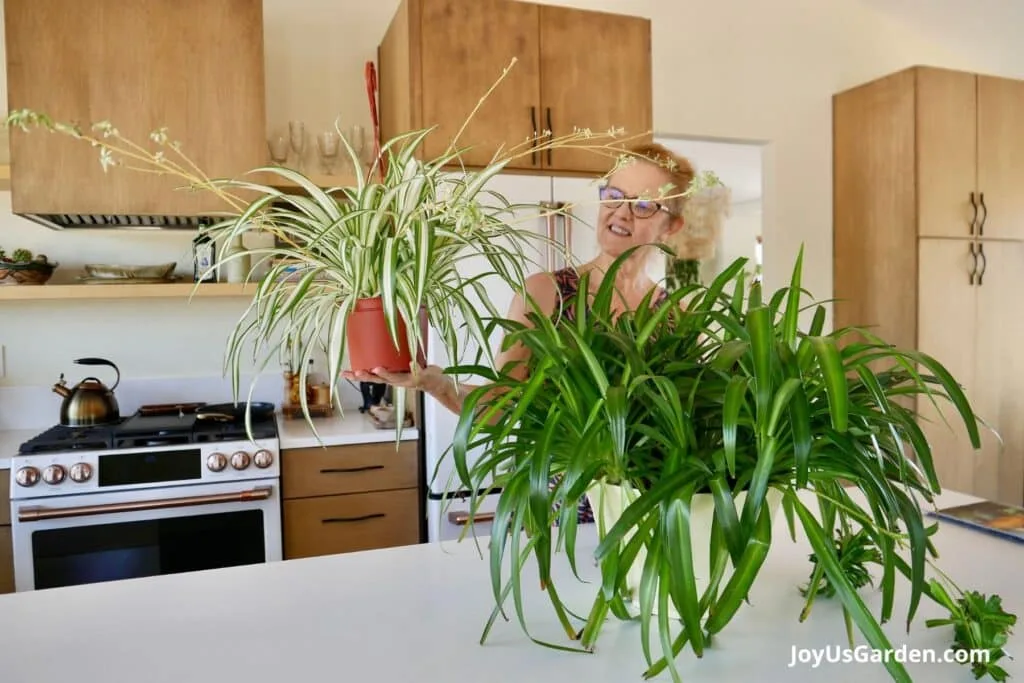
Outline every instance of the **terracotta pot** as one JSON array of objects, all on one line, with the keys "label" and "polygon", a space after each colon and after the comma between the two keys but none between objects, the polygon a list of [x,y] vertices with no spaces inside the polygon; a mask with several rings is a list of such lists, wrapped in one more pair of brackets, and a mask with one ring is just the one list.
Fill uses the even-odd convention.
[{"label": "terracotta pot", "polygon": [[382,368],[391,372],[409,372],[412,358],[406,336],[407,329],[404,321],[400,315],[397,324],[398,347],[391,338],[385,317],[381,297],[358,300],[353,311],[349,315],[347,323],[346,336],[350,366],[353,371],[370,371],[375,368]]}]

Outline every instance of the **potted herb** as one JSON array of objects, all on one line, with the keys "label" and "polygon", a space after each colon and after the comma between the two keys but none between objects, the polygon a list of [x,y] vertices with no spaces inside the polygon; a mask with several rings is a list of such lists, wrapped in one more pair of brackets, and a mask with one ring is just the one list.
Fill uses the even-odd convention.
[{"label": "potted herb", "polygon": [[[688,645],[699,657],[715,634],[726,628],[743,603],[773,544],[773,520],[781,509],[794,539],[798,526],[816,554],[815,584],[825,578],[850,619],[874,648],[891,647],[880,625],[891,617],[897,570],[910,579],[909,624],[923,595],[933,595],[924,574],[931,549],[921,510],[939,490],[929,446],[904,399],[951,400],[977,449],[979,425],[957,381],[938,361],[922,353],[894,348],[862,329],[824,332],[825,308],[819,305],[806,332],[797,325],[802,310],[802,250],[788,286],[765,298],[758,283],[747,284],[742,258],[707,285],[693,284],[676,289],[664,306],[612,315],[613,274],[633,250],[617,259],[589,302],[575,300],[577,323],[545,318],[534,305],[531,326],[503,320],[507,344],[521,343],[531,351],[525,379],[511,369],[451,368],[453,374],[476,372],[493,384],[474,390],[464,405],[452,450],[460,487],[471,492],[471,519],[488,492],[501,489],[492,524],[490,555],[496,618],[510,594],[520,595],[522,566],[533,558],[543,587],[568,638],[583,651],[592,651],[608,616],[639,621],[648,678],[668,667],[678,681],[673,659]],[[595,552],[602,578],[585,619],[573,620],[551,577],[557,546],[576,567],[577,505],[586,495],[594,508],[599,542]],[[837,528],[860,528],[878,549],[883,607],[879,619],[869,611],[856,591],[863,583],[845,571],[833,540]],[[909,680],[901,663],[892,659],[885,664],[895,681]],[[482,455],[470,465],[466,452],[480,447]],[[660,643],[661,657],[652,656],[652,638]],[[810,494],[818,514],[805,502]]]},{"label": "potted herb", "polygon": [[19,248],[8,254],[0,247],[0,285],[41,285],[46,283],[51,277],[58,264],[49,261],[46,255],[34,255],[27,249]]},{"label": "potted herb", "polygon": [[[450,358],[463,360],[463,351],[472,345],[490,357],[488,318],[499,316],[488,292],[486,279],[493,275],[518,289],[531,265],[531,241],[547,242],[515,214],[518,207],[488,188],[488,182],[519,157],[549,149],[573,147],[617,157],[630,138],[620,130],[601,132],[582,130],[556,137],[548,131],[496,153],[491,163],[480,169],[463,169],[459,139],[469,121],[515,63],[515,59],[472,111],[444,155],[420,160],[416,155],[432,129],[408,132],[381,144],[379,156],[367,173],[345,136],[340,136],[356,170],[354,185],[322,189],[302,173],[276,166],[253,169],[256,178],[208,178],[164,128],[153,132],[146,145],[125,139],[111,122],[96,122],[88,132],[75,124],[53,121],[47,114],[25,109],[9,113],[6,124],[26,131],[36,127],[66,134],[99,148],[99,160],[105,169],[119,166],[175,176],[191,189],[215,193],[224,200],[224,219],[200,231],[228,244],[251,232],[273,235],[273,245],[248,249],[253,269],[270,262],[270,272],[259,280],[250,306],[229,337],[227,358],[237,397],[242,366],[255,359],[257,374],[287,352],[300,370],[300,399],[304,415],[309,419],[305,390],[308,362],[317,348],[327,353],[330,387],[335,388],[346,354],[353,370],[380,367],[393,371],[408,371],[413,358],[423,355],[430,325],[437,331]],[[465,276],[460,265],[472,257],[485,259],[490,271],[477,276]],[[405,415],[405,390],[396,392],[397,414]],[[271,176],[282,182],[256,182]]]}]

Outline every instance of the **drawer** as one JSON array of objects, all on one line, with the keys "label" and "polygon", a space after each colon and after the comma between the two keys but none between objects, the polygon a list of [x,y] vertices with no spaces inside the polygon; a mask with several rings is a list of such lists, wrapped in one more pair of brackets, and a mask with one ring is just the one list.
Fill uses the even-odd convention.
[{"label": "drawer", "polygon": [[15,592],[14,577],[12,535],[10,526],[0,526],[0,594],[5,593],[11,593]]},{"label": "drawer", "polygon": [[393,442],[282,450],[282,497],[288,499],[419,487],[418,450],[416,441],[402,442],[397,451]]},{"label": "drawer", "polygon": [[400,490],[287,500],[283,502],[283,526],[285,559],[317,556],[415,544],[419,542],[420,530],[419,497],[417,489]]},{"label": "drawer", "polygon": [[10,470],[0,470],[0,525],[11,525],[10,492]]}]

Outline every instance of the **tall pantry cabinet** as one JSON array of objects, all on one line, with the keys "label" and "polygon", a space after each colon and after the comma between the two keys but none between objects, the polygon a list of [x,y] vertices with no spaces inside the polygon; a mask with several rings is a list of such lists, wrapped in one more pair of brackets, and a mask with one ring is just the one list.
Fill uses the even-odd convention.
[{"label": "tall pantry cabinet", "polygon": [[931,443],[938,476],[944,489],[955,490],[1009,504],[1024,504],[1024,330],[1024,95],[1024,82],[930,67],[913,67],[839,93],[833,99],[834,267],[835,327],[867,326],[891,343],[935,356],[963,385],[976,413],[988,426],[982,428],[982,449],[975,451],[950,402],[937,398],[938,412],[926,397],[917,400],[921,426]]}]

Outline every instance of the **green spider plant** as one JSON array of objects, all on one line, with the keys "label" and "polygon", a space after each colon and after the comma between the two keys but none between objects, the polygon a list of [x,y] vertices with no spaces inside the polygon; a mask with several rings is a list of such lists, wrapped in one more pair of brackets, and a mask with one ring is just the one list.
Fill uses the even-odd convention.
[{"label": "green spider plant", "polygon": [[[475,512],[487,492],[500,489],[490,540],[490,569],[496,605],[483,637],[512,594],[521,625],[527,629],[521,605],[523,567],[533,556],[545,592],[572,645],[542,644],[575,651],[592,651],[608,615],[639,621],[647,678],[668,668],[678,681],[675,659],[687,645],[699,657],[744,603],[772,544],[772,520],[765,494],[777,490],[792,539],[798,524],[816,554],[821,573],[843,604],[851,643],[854,623],[874,648],[891,647],[880,625],[892,617],[897,571],[910,579],[909,629],[923,594],[932,596],[925,581],[926,558],[935,555],[920,507],[940,491],[929,446],[906,399],[951,401],[978,448],[978,422],[959,385],[939,361],[918,352],[894,348],[863,330],[824,331],[824,308],[817,304],[808,331],[800,330],[802,249],[789,285],[765,299],[758,283],[747,284],[741,258],[708,285],[683,286],[662,306],[652,310],[650,296],[634,313],[612,314],[613,276],[630,252],[620,256],[589,301],[568,300],[578,314],[574,323],[558,314],[546,318],[534,305],[531,326],[503,320],[507,344],[521,343],[531,351],[526,379],[516,379],[511,365],[494,371],[481,367],[452,368],[453,373],[475,372],[494,384],[472,391],[461,416],[452,448],[455,470]],[[602,575],[588,615],[576,617],[560,599],[551,570],[559,551],[576,573],[577,506],[590,487],[601,481],[633,486],[640,494],[599,537],[594,556]],[[832,537],[847,524],[860,525],[880,550],[882,609],[877,617],[868,610],[840,563]],[[694,567],[690,509],[697,495],[713,497],[708,567]],[[645,557],[633,615],[624,600],[625,578],[641,550]],[[895,658],[885,664],[895,681],[910,680]],[[800,490],[812,491],[818,514],[798,498]],[[706,589],[698,592],[696,577],[711,571]],[[484,453],[470,465],[466,451],[476,446]],[[660,644],[660,657],[652,655],[652,638]],[[583,274],[578,292],[589,291]]]}]

